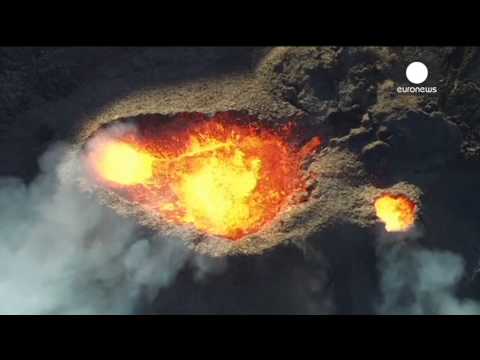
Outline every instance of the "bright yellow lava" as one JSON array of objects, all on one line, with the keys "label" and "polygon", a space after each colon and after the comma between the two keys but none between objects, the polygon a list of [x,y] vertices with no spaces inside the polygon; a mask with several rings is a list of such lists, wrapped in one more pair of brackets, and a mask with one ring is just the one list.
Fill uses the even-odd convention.
[{"label": "bright yellow lava", "polygon": [[268,133],[258,134],[255,129],[235,126],[229,127],[213,122],[202,124],[191,132],[185,142],[172,143],[172,138],[157,143],[161,147],[154,165],[154,187],[157,191],[158,196],[149,196],[153,200],[146,206],[158,209],[164,217],[179,223],[188,223],[203,231],[233,239],[237,239],[260,228],[266,222],[273,219],[293,191],[300,186],[299,171],[299,159],[296,153],[280,138]]},{"label": "bright yellow lava", "polygon": [[257,209],[252,209],[249,202],[260,180],[261,162],[259,158],[247,160],[242,150],[234,149],[227,157],[208,157],[196,159],[196,170],[191,173],[183,174],[176,194],[186,211],[183,221],[194,223],[199,229],[206,230],[218,234],[229,234],[233,229],[250,228],[260,221]]},{"label": "bright yellow lava", "polygon": [[380,220],[385,223],[385,229],[389,232],[407,231],[414,223],[416,214],[416,205],[408,198],[402,195],[383,195],[375,201],[375,205],[376,213]]},{"label": "bright yellow lava", "polygon": [[123,185],[133,185],[143,183],[152,176],[154,158],[148,154],[140,151],[136,149],[131,145],[121,142],[116,142],[112,141],[102,145],[95,166],[98,172],[105,180]]},{"label": "bright yellow lava", "polygon": [[301,162],[317,149],[321,142],[319,138],[314,138],[297,151],[278,135],[260,127],[225,123],[213,120],[193,123],[182,130],[169,131],[166,126],[161,133],[154,136],[141,137],[136,134],[128,134],[113,142],[105,142],[100,146],[92,146],[91,159],[98,178],[109,181],[106,185],[122,191],[123,196],[141,205],[151,213],[160,215],[165,219],[180,224],[191,224],[201,231],[235,240],[259,230],[263,225],[272,220],[287,203],[293,193],[303,188],[305,180],[301,175]]}]

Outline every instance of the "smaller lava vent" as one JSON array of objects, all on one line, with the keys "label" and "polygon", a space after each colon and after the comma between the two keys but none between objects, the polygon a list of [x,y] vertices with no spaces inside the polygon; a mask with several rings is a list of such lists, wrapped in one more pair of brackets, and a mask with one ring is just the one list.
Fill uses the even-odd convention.
[{"label": "smaller lava vent", "polygon": [[374,204],[377,216],[385,225],[386,232],[401,232],[409,230],[414,225],[417,214],[417,205],[409,198],[402,194],[395,195],[393,194],[383,194],[375,200]]}]

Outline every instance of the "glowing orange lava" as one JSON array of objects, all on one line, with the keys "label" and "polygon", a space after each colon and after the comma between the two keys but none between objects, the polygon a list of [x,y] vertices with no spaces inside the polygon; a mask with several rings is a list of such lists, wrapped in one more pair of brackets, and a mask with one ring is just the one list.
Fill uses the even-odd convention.
[{"label": "glowing orange lava", "polygon": [[393,232],[406,231],[414,224],[416,215],[416,204],[404,195],[383,195],[374,202],[376,213],[380,220],[385,223],[385,229],[389,232]]},{"label": "glowing orange lava", "polygon": [[294,192],[302,188],[304,181],[301,171],[301,162],[316,150],[321,143],[316,137],[300,149],[296,149],[287,143],[283,137],[273,131],[257,126],[211,120],[195,122],[181,127],[164,127],[162,132],[154,128],[144,129],[138,133],[129,133],[101,146],[95,146],[89,155],[94,171],[101,179],[121,185],[122,193],[132,200],[168,220],[181,224],[192,224],[197,228],[208,233],[232,239],[238,239],[245,235],[258,231],[262,226],[275,217]]}]

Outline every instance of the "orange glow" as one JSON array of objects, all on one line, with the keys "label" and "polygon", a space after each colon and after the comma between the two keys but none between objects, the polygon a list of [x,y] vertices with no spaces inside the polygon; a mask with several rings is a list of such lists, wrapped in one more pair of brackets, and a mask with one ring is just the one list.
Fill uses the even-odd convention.
[{"label": "orange glow", "polygon": [[[96,173],[104,179],[126,185],[122,189],[122,193],[151,211],[170,221],[180,224],[192,224],[199,230],[232,239],[238,239],[247,234],[255,232],[272,219],[286,204],[295,191],[301,189],[304,182],[300,166],[304,158],[312,154],[321,143],[317,137],[297,151],[276,133],[254,125],[242,125],[213,120],[196,122],[180,128],[164,128],[162,132],[156,128],[142,131],[142,136],[133,133],[123,137],[121,145],[115,145],[115,151],[93,151]],[[124,168],[120,165],[126,163],[130,164]],[[122,148],[128,146],[129,150]]]},{"label": "orange glow", "polygon": [[407,231],[414,223],[416,215],[416,207],[415,203],[403,195],[383,195],[375,201],[375,205],[376,213],[380,220],[385,223],[385,229],[389,232]]}]

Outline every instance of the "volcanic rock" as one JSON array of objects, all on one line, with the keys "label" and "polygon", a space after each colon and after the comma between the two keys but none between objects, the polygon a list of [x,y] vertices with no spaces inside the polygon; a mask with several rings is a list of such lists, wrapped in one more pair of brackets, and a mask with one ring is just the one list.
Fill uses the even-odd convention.
[{"label": "volcanic rock", "polygon": [[[126,118],[149,114],[173,115],[184,112],[209,114],[237,111],[254,115],[270,126],[277,126],[291,121],[304,125],[306,138],[319,134],[326,145],[306,166],[305,173],[316,179],[308,183],[306,201],[286,209],[269,227],[238,242],[233,242],[203,234],[190,227],[175,226],[140,212],[135,205],[100,189],[95,193],[98,199],[124,216],[137,219],[139,224],[163,234],[179,233],[187,245],[196,251],[216,257],[231,256],[233,270],[210,286],[202,294],[217,306],[191,304],[179,310],[225,309],[225,298],[210,295],[232,292],[228,300],[235,305],[235,296],[242,296],[247,282],[259,293],[273,281],[279,290],[268,298],[273,303],[261,306],[253,301],[243,306],[228,308],[238,312],[253,309],[295,309],[281,302],[282,294],[296,292],[303,284],[305,278],[324,277],[334,293],[338,312],[371,312],[372,297],[377,287],[374,241],[379,225],[373,206],[374,199],[384,192],[404,194],[416,202],[426,230],[422,242],[436,248],[449,249],[464,254],[470,272],[478,261],[478,218],[475,207],[480,201],[478,194],[480,144],[479,123],[480,58],[477,48],[429,47],[281,47],[260,49],[242,48],[182,48],[166,49],[130,48],[0,49],[0,175],[14,175],[29,180],[38,173],[37,158],[53,138],[73,142],[73,152],[80,151],[86,140],[102,126]],[[439,86],[438,94],[398,95],[395,87],[406,84],[405,65],[419,59],[427,63],[430,76],[424,86]],[[185,286],[185,280],[162,299],[190,298],[195,285]],[[79,181],[73,168],[63,173],[63,181]],[[257,280],[262,273],[258,268],[264,271],[275,269],[275,275]],[[159,301],[161,309],[179,309]],[[332,311],[323,307],[310,312]],[[242,283],[238,290],[231,284]],[[302,275],[294,277],[295,268]]]},{"label": "volcanic rock", "polygon": [[371,169],[378,166],[382,166],[382,162],[385,162],[389,154],[391,147],[386,143],[382,141],[378,140],[364,146],[361,151],[361,158],[365,163],[367,167]]},{"label": "volcanic rock", "polygon": [[[391,161],[406,163],[411,167],[422,168],[434,165],[444,164],[453,158],[459,153],[461,140],[461,135],[457,125],[445,119],[445,116],[439,112],[430,113],[415,111],[408,111],[402,114],[398,115],[391,114],[382,124],[390,136],[385,140],[392,148],[391,157]],[[382,132],[376,134],[382,136]]]}]

